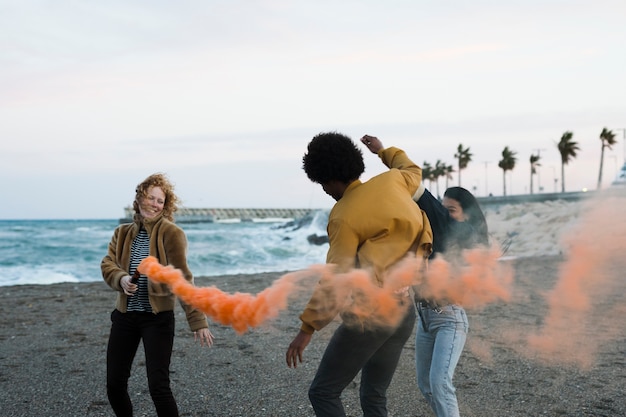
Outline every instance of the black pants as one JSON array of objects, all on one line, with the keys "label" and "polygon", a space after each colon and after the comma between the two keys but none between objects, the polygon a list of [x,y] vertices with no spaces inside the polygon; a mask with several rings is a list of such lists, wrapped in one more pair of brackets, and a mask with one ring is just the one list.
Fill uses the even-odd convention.
[{"label": "black pants", "polygon": [[111,314],[112,325],[107,350],[107,393],[109,401],[117,417],[132,417],[133,413],[131,400],[128,394],[128,380],[130,376],[132,365],[140,340],[143,340],[146,362],[146,367],[149,389],[158,417],[179,417],[177,405],[170,388],[169,369],[173,345],[175,322],[173,311],[163,312],[158,314],[137,312],[122,313],[115,309]]},{"label": "black pants", "polygon": [[334,333],[325,351],[314,379],[309,390],[309,398],[317,416],[332,417],[346,416],[340,397],[343,390],[361,370],[360,401],[364,417],[378,416],[387,416],[386,392],[394,374],[404,345],[412,333],[415,320],[415,310],[409,307],[404,318],[396,328],[379,328],[368,330],[362,330],[341,324]]}]

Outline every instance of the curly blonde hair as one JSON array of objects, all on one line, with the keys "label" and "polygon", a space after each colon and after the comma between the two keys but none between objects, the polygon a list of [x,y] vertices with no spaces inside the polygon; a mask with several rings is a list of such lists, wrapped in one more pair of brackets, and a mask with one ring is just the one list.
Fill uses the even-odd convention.
[{"label": "curly blonde hair", "polygon": [[134,219],[138,220],[141,218],[139,210],[139,204],[140,200],[148,195],[148,190],[152,187],[160,187],[165,195],[165,201],[163,209],[163,216],[169,220],[174,221],[173,215],[178,209],[179,199],[174,192],[174,185],[169,180],[165,174],[160,173],[156,173],[149,176],[136,187],[136,192],[135,199],[133,202],[133,208],[135,212]]}]

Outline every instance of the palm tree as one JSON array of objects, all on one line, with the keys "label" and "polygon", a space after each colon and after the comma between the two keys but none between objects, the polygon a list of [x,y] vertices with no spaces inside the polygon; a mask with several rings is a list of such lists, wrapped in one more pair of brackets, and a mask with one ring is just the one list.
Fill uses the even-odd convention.
[{"label": "palm tree", "polygon": [[516,153],[508,148],[507,145],[502,152],[502,160],[499,161],[498,165],[503,171],[503,195],[506,196],[506,171],[511,170],[514,168],[517,158],[515,157]]},{"label": "palm tree", "polygon": [[454,173],[454,167],[451,165],[446,165],[444,168],[444,173],[446,180],[446,189],[449,188],[449,180],[452,180],[452,173]]},{"label": "palm tree", "polygon": [[541,166],[539,162],[540,158],[539,154],[535,155],[531,154],[530,159],[530,165],[531,169],[530,176],[530,194],[533,194],[533,178],[534,176],[537,172],[536,167]]},{"label": "palm tree", "polygon": [[557,146],[561,157],[562,166],[561,167],[561,178],[562,192],[565,192],[564,167],[570,160],[576,157],[577,153],[580,149],[578,143],[572,140],[573,136],[573,132],[567,130],[562,136]]},{"label": "palm tree", "polygon": [[436,183],[437,189],[437,195],[440,196],[439,182],[438,179],[446,175],[446,166],[441,160],[437,160],[437,161],[434,168],[434,175]]},{"label": "palm tree", "polygon": [[458,170],[459,174],[458,181],[458,185],[461,186],[461,170],[467,168],[468,164],[472,159],[472,155],[469,147],[464,149],[462,144],[459,144],[456,152],[454,156],[458,161]]},{"label": "palm tree", "polygon": [[604,152],[606,148],[612,149],[612,146],[616,144],[615,135],[612,131],[608,130],[605,126],[602,131],[599,138],[602,141],[601,156],[599,173],[597,189],[601,188],[603,169]]},{"label": "palm tree", "polygon": [[429,182],[429,189],[432,189],[432,183],[434,176],[434,171],[432,166],[428,162],[424,161],[422,168],[422,183],[426,180],[430,181]]}]

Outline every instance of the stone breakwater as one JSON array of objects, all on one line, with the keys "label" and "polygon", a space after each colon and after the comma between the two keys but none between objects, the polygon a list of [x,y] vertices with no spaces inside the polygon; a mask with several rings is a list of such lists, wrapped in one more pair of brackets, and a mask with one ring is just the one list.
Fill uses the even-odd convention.
[{"label": "stone breakwater", "polygon": [[[300,219],[312,213],[324,209],[306,208],[189,208],[183,207],[177,211],[175,217],[177,223],[199,223],[247,221],[265,221],[275,219]],[[616,194],[623,195],[625,187],[613,187],[609,189],[600,191],[553,193],[544,193],[504,196],[477,197],[479,203],[484,210],[492,209],[511,204],[536,203],[541,203],[549,201],[563,201],[574,202],[590,198],[596,195]],[[120,219],[120,223],[131,222],[133,217],[133,208],[127,205],[124,209],[124,217]]]}]

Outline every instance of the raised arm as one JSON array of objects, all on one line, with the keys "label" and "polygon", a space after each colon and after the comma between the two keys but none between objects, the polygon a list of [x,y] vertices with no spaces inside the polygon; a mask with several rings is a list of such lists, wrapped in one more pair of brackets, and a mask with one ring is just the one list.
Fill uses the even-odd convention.
[{"label": "raised arm", "polygon": [[404,177],[408,188],[412,195],[416,192],[422,180],[422,169],[410,159],[403,150],[395,147],[384,148],[382,142],[375,136],[365,135],[361,138],[361,142],[373,153],[377,154],[388,168],[393,169],[398,169]]}]

